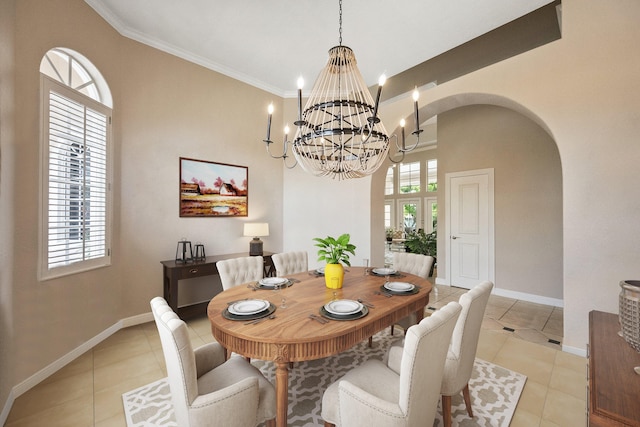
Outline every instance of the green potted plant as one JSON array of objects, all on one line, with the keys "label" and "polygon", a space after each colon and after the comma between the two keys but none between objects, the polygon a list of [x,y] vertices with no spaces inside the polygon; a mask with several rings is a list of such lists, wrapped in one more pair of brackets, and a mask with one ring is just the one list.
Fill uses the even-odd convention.
[{"label": "green potted plant", "polygon": [[342,287],[344,275],[344,269],[343,264],[350,266],[350,255],[355,255],[356,246],[350,243],[350,234],[343,234],[337,238],[329,236],[325,238],[314,238],[313,240],[317,242],[315,246],[319,248],[317,253],[318,255],[318,261],[326,261],[325,272],[325,283],[328,288],[337,289]]},{"label": "green potted plant", "polygon": [[[432,256],[436,260],[437,252],[437,231],[435,230],[430,233],[426,233],[421,228],[417,231],[408,233],[406,237],[405,245],[408,251],[408,252]],[[434,261],[430,275],[433,273],[433,266],[436,266]]]}]

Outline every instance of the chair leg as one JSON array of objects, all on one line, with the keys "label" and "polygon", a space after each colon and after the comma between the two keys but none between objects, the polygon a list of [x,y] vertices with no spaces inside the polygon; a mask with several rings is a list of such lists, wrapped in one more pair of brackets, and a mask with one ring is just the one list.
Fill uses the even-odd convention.
[{"label": "chair leg", "polygon": [[335,424],[325,421],[324,422],[324,427],[335,427]]},{"label": "chair leg", "polygon": [[464,387],[463,392],[463,396],[465,404],[469,417],[473,418],[473,413],[471,404],[470,399],[469,387],[468,384]]},{"label": "chair leg", "polygon": [[451,414],[451,396],[444,396],[443,394],[442,399],[442,405],[443,419],[444,427],[451,427],[452,423]]},{"label": "chair leg", "polygon": [[391,325],[390,329],[391,335],[394,335],[394,326],[396,325]]},{"label": "chair leg", "polygon": [[371,335],[368,340],[368,344],[369,348],[372,348],[373,344],[373,340]]},{"label": "chair leg", "polygon": [[276,427],[276,421],[274,417],[273,419],[267,420],[265,424],[266,424],[266,427]]}]

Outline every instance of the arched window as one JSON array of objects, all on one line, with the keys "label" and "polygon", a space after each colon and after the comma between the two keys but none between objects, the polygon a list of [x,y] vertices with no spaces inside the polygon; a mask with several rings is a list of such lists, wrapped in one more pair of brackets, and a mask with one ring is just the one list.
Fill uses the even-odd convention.
[{"label": "arched window", "polygon": [[395,165],[393,165],[388,168],[385,180],[385,195],[393,195],[394,193],[394,175]]},{"label": "arched window", "polygon": [[110,264],[110,242],[111,200],[110,193],[111,171],[111,130],[112,100],[108,85],[97,69],[83,56],[69,49],[55,48],[46,53],[40,64],[41,79],[42,135],[42,201],[40,234],[41,248],[39,273],[42,280],[105,266]]}]

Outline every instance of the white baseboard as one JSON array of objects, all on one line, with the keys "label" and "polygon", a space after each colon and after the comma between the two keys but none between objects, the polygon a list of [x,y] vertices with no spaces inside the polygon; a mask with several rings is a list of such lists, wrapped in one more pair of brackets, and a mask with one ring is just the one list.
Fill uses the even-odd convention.
[{"label": "white baseboard", "polygon": [[562,350],[565,352],[573,354],[579,356],[583,357],[587,357],[587,354],[586,349],[578,348],[570,346],[564,345],[562,345]]},{"label": "white baseboard", "polygon": [[13,390],[16,398],[20,396],[80,356],[122,328],[118,322],[74,349],[28,378],[13,387]]},{"label": "white baseboard", "polygon": [[[564,305],[564,300],[553,298],[515,291],[494,287],[492,294],[509,298],[514,299],[562,308]],[[450,286],[444,278],[436,277],[436,285]]]},{"label": "white baseboard", "polygon": [[154,321],[153,314],[150,312],[130,317],[120,320],[121,328],[124,328]]},{"label": "white baseboard", "polygon": [[492,293],[495,295],[506,297],[519,300],[562,308],[564,304],[564,300],[554,298],[525,293],[498,288],[494,288]]},{"label": "white baseboard", "polygon": [[4,425],[8,416],[15,399],[34,387],[59,370],[115,333],[124,328],[153,321],[153,316],[151,312],[121,319],[116,323],[63,356],[18,384],[11,389],[8,398],[0,415],[0,425]]},{"label": "white baseboard", "polygon": [[6,401],[2,411],[0,414],[0,425],[5,425],[6,421],[8,418],[10,411],[15,400],[13,390],[10,390]]}]

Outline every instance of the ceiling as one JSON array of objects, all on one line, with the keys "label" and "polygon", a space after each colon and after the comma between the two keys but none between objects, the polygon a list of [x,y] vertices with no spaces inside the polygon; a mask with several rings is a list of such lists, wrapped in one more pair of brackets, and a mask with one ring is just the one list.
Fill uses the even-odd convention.
[{"label": "ceiling", "polygon": [[[310,88],[327,59],[327,51],[338,43],[339,1],[313,0],[237,0],[233,1],[203,0],[84,0],[122,35],[196,63],[279,96],[295,96],[296,82],[299,76],[304,77],[306,89]],[[552,2],[546,0],[344,0],[342,44],[352,48],[367,85],[375,85],[382,73],[391,77],[420,64]]]}]

